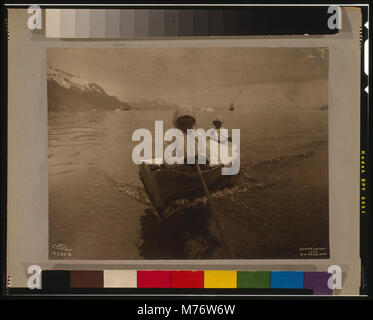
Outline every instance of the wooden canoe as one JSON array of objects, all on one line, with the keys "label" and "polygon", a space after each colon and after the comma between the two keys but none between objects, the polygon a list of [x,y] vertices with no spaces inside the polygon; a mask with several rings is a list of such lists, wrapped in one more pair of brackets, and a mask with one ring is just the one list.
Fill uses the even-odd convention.
[{"label": "wooden canoe", "polygon": [[[143,163],[139,165],[139,176],[143,183],[145,190],[158,214],[162,218],[163,214],[170,202],[183,198],[193,199],[204,194],[200,178],[198,172],[194,166],[187,166],[181,165],[166,167],[162,165],[156,165]],[[222,164],[213,167],[209,167],[202,171],[204,177],[207,185],[210,190],[215,190],[220,186],[225,185],[230,176],[221,175]]]}]

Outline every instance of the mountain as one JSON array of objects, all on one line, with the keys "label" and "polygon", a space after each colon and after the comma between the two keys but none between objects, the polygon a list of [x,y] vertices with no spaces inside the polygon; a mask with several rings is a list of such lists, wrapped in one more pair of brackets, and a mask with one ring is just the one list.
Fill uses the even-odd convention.
[{"label": "mountain", "polygon": [[82,78],[80,76],[71,74],[60,69],[48,66],[47,73],[47,84],[48,88],[47,92],[48,96],[48,107],[49,111],[72,111],[97,110],[130,110],[133,108],[128,104],[121,101],[115,96],[108,95],[104,89],[99,85]]},{"label": "mountain", "polygon": [[139,99],[134,99],[130,101],[131,106],[135,109],[140,110],[171,110],[176,108],[176,104],[172,104],[161,98],[158,98],[153,100],[149,100],[138,98]]}]

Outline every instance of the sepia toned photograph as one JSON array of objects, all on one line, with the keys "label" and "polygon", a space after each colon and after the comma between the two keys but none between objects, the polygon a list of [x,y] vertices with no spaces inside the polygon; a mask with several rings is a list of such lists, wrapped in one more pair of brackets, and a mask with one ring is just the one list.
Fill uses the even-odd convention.
[{"label": "sepia toned photograph", "polygon": [[76,260],[219,259],[329,259],[328,104],[329,48],[243,47],[196,48],[48,48],[47,53],[49,228],[49,259]]}]

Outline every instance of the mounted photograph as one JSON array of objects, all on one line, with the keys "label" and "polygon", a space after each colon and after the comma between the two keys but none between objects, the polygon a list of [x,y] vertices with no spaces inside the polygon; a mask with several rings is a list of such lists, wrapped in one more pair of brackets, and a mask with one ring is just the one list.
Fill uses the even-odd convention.
[{"label": "mounted photograph", "polygon": [[49,217],[49,260],[178,260],[241,259],[326,259],[330,258],[329,233],[328,111],[329,48],[325,47],[226,47],[102,48],[47,48],[48,153]]}]

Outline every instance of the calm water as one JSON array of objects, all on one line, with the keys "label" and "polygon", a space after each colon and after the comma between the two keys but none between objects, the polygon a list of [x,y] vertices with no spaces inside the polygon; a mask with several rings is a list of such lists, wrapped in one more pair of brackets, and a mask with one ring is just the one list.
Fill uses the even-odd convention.
[{"label": "calm water", "polygon": [[[132,132],[138,128],[146,128],[154,132],[154,120],[164,120],[164,130],[171,127],[172,111],[142,111],[114,112],[57,113],[50,115],[48,132],[49,140],[50,229],[50,243],[62,243],[72,250],[70,258],[93,259],[138,259],[144,257],[144,253],[139,250],[144,241],[144,228],[140,223],[147,206],[147,199],[138,180],[137,168],[131,157],[132,149],[138,143],[131,141]],[[327,112],[318,111],[302,112],[257,112],[226,111],[218,113],[225,119],[224,127],[241,129],[241,168],[268,160],[300,154],[313,150],[318,144],[327,142]],[[216,113],[209,112],[197,113],[198,127],[208,129]],[[52,250],[50,255],[60,254]]]},{"label": "calm water", "polygon": [[[154,132],[154,120],[164,120],[164,131],[171,127],[171,111],[134,111],[132,112],[112,112],[60,113],[52,115],[49,120],[49,176],[58,175],[67,172],[75,172],[92,166],[104,172],[114,179],[124,180],[137,177],[137,169],[131,158],[132,149],[139,142],[131,142],[132,132],[138,128],[146,128]],[[327,140],[327,113],[319,111],[311,112],[276,112],[268,113],[230,112],[219,112],[225,119],[224,126],[229,129],[241,129],[241,163],[271,159],[281,156],[307,151],[312,143]],[[211,112],[202,112],[197,115],[198,119],[198,127],[209,129],[215,113]]]}]

